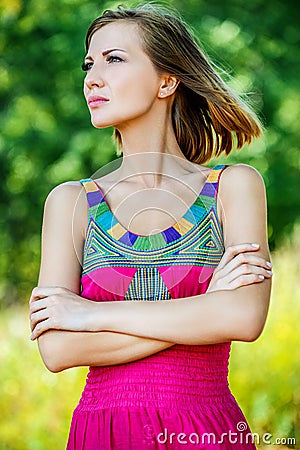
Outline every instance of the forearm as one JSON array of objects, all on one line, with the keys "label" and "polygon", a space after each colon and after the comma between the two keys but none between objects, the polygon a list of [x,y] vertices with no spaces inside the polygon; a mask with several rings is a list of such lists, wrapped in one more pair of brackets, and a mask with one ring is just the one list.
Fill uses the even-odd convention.
[{"label": "forearm", "polygon": [[268,298],[270,293],[271,281],[266,279],[264,289],[260,295],[250,286],[243,286],[237,289],[217,291],[197,296],[156,302],[136,301],[105,302],[97,305],[99,314],[94,314],[94,320],[95,327],[97,319],[101,324],[103,330],[119,332],[171,342],[179,344],[194,345],[211,344],[235,340],[251,341],[256,339],[263,329],[268,309]]},{"label": "forearm", "polygon": [[58,372],[72,367],[83,366],[102,366],[120,364],[137,360],[156,353],[173,345],[173,343],[147,338],[107,331],[97,332],[76,332],[57,330],[49,330],[41,335],[38,339],[39,350],[42,358],[47,368],[53,372]]}]

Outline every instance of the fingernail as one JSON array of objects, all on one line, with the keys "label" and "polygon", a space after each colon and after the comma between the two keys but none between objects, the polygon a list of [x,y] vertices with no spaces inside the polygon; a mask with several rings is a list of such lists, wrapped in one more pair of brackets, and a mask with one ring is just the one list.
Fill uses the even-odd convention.
[{"label": "fingernail", "polygon": [[270,270],[266,270],[267,273],[271,275],[273,275],[273,272]]},{"label": "fingernail", "polygon": [[261,279],[264,279],[264,276],[262,275],[257,276]]},{"label": "fingernail", "polygon": [[259,244],[255,243],[250,244],[254,247],[258,248],[259,246]]},{"label": "fingernail", "polygon": [[272,263],[267,261],[266,264],[267,266],[271,268],[272,267]]}]

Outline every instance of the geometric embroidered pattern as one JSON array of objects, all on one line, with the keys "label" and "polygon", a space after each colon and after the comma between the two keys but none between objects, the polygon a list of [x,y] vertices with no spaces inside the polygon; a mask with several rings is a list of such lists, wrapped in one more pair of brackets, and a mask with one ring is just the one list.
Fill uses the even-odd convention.
[{"label": "geometric embroidered pattern", "polygon": [[125,267],[156,266],[193,265],[213,267],[217,265],[224,250],[221,228],[216,215],[215,207],[213,205],[206,215],[204,215],[203,219],[188,233],[161,248],[155,249],[144,248],[144,250],[133,247],[129,247],[111,237],[109,233],[107,233],[90,216],[84,249],[84,255],[83,276],[97,269],[108,267],[120,266]]},{"label": "geometric embroidered pattern", "polygon": [[136,272],[130,284],[127,292],[124,298],[124,300],[166,300],[170,300],[171,296],[162,278],[160,273],[157,268],[141,267]]},{"label": "geometric embroidered pattern", "polygon": [[[202,270],[202,280],[206,280],[218,264],[224,252],[223,232],[218,218],[216,201],[219,178],[222,171],[227,165],[223,164],[212,168],[199,194],[194,202],[188,209],[181,219],[172,226],[160,232],[149,236],[135,234],[123,227],[115,217],[106,201],[99,185],[90,178],[79,180],[86,192],[88,204],[88,223],[84,248],[82,275],[82,286],[89,293],[96,289],[100,292],[102,287],[107,286],[101,295],[106,297],[108,291],[113,292],[127,300],[139,299],[156,300],[171,299],[170,289],[177,283],[188,283],[184,277],[184,267],[192,269],[194,280]],[[172,273],[167,271],[172,268]]]}]

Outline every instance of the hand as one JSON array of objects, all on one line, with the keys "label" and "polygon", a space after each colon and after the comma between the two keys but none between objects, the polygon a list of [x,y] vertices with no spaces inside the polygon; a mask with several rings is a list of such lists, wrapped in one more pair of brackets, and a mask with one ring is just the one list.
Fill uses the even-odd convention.
[{"label": "hand", "polygon": [[54,329],[74,331],[101,331],[92,329],[92,319],[95,314],[95,308],[98,306],[97,303],[81,297],[68,289],[59,287],[35,287],[32,292],[29,303],[30,305],[30,322],[32,334],[30,340],[34,340],[44,332],[50,329]]},{"label": "hand", "polygon": [[254,247],[250,244],[246,243],[228,247],[214,272],[206,293],[221,290],[232,290],[244,285],[262,282],[266,278],[271,278],[272,273],[265,259],[259,256],[250,254],[249,252],[257,251],[259,247]]}]

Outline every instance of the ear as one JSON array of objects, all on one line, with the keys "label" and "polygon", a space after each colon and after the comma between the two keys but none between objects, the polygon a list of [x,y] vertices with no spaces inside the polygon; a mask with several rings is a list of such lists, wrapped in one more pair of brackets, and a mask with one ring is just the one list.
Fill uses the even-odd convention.
[{"label": "ear", "polygon": [[178,85],[180,81],[174,76],[170,75],[167,75],[163,77],[163,78],[159,88],[159,92],[158,94],[160,98],[165,98],[174,94]]}]

